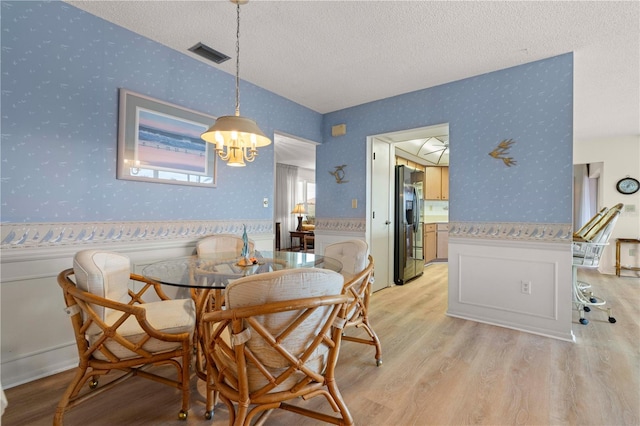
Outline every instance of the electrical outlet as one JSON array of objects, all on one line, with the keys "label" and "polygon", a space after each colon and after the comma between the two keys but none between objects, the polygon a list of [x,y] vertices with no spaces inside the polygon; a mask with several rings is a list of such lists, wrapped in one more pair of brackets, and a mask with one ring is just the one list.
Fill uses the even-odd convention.
[{"label": "electrical outlet", "polygon": [[524,294],[531,294],[531,281],[523,281],[525,280],[521,281],[521,292]]},{"label": "electrical outlet", "polygon": [[268,208],[269,203],[268,202],[268,198],[264,198],[263,201],[263,206],[264,208]]}]

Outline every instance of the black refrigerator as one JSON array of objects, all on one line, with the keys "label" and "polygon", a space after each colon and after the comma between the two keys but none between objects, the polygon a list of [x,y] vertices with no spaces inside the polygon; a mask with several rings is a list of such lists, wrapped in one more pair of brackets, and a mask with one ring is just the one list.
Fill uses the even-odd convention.
[{"label": "black refrigerator", "polygon": [[395,181],[394,208],[395,212],[394,237],[394,280],[395,284],[401,285],[423,274],[424,264],[422,252],[422,238],[421,207],[422,203],[421,186],[423,172],[416,171],[404,165],[395,166]]}]

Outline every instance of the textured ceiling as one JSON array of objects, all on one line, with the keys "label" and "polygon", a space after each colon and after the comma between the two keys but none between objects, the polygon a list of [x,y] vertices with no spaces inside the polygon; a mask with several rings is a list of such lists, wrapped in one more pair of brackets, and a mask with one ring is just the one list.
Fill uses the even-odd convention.
[{"label": "textured ceiling", "polygon": [[[640,2],[520,1],[275,1],[253,0],[241,7],[241,78],[319,112],[324,113],[501,69],[569,52],[575,51],[574,96],[574,137],[575,141],[640,134]],[[235,74],[235,60],[216,65],[190,52],[188,48],[200,42],[230,56],[235,57],[235,6],[226,0],[210,1],[67,1],[71,4],[229,73]]]}]

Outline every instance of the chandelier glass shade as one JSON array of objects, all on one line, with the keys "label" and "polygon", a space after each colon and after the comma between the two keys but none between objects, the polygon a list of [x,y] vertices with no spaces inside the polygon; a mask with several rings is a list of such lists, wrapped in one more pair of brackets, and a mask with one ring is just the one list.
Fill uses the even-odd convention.
[{"label": "chandelier glass shade", "polygon": [[257,148],[269,145],[272,141],[265,136],[259,128],[254,120],[245,117],[237,116],[221,116],[216,121],[201,137],[204,141],[214,144],[219,157],[230,166],[241,167],[246,165],[245,162],[252,162],[258,154]]},{"label": "chandelier glass shade", "polygon": [[258,154],[257,148],[269,145],[271,141],[260,129],[254,120],[240,116],[239,87],[239,57],[240,51],[239,46],[240,24],[240,4],[244,4],[248,0],[229,0],[237,5],[236,59],[236,73],[235,77],[236,85],[235,89],[236,105],[234,116],[221,116],[216,121],[201,137],[206,142],[214,144],[217,155],[230,166],[237,167],[244,167],[246,162],[253,162]]}]

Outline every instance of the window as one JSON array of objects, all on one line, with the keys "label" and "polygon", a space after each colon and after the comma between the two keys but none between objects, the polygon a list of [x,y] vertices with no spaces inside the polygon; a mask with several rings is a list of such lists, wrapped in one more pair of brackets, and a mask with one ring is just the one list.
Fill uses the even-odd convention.
[{"label": "window", "polygon": [[298,180],[296,187],[296,203],[303,203],[306,212],[307,221],[312,223],[315,219],[316,186],[314,182],[310,182],[306,180]]}]

